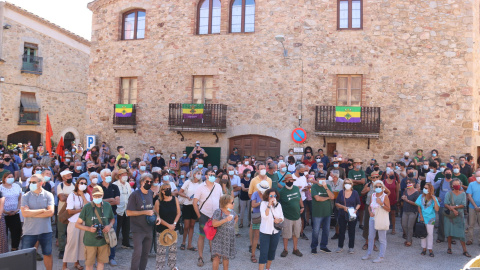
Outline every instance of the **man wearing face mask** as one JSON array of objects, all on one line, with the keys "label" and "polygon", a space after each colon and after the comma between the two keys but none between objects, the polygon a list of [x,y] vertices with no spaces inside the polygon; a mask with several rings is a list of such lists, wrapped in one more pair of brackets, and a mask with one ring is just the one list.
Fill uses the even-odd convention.
[{"label": "man wearing face mask", "polygon": [[[355,158],[353,161],[353,170],[350,170],[348,174],[348,179],[352,179],[353,185],[353,190],[357,191],[358,194],[362,194],[361,193],[366,182],[366,178],[365,173],[362,169],[362,166],[361,168],[363,162],[359,158]],[[358,213],[359,228],[363,230],[363,225],[361,225],[363,220],[363,214],[364,200],[361,200],[361,207],[359,212]]]},{"label": "man wearing face mask", "polygon": [[[288,241],[291,237],[293,241],[293,254],[302,258],[303,254],[298,249],[298,239],[300,236],[302,229],[301,215],[304,211],[304,207],[300,189],[294,182],[298,181],[300,177],[295,180],[295,174],[291,175],[290,174],[285,176],[285,187],[282,188],[279,193],[280,197],[280,202],[284,214],[284,218],[282,234],[284,249],[280,256],[285,258],[288,254]],[[297,172],[301,171],[303,174],[304,167],[303,163],[302,164],[297,165]]]},{"label": "man wearing face mask", "polygon": [[229,157],[227,163],[235,167],[236,167],[237,162],[241,160],[241,157],[238,151],[238,148],[236,147],[234,147],[232,152]]},{"label": "man wearing face mask", "polygon": [[79,177],[82,177],[86,179],[87,181],[87,185],[90,185],[90,178],[89,176],[91,173],[96,171],[96,168],[93,166],[95,165],[93,161],[88,161],[86,164],[86,172],[82,173]]},{"label": "man wearing face mask", "polygon": [[143,161],[146,162],[147,165],[151,163],[152,159],[156,157],[155,152],[155,148],[154,146],[150,146],[148,152],[144,153],[143,157]]},{"label": "man wearing face mask", "polygon": [[333,170],[337,170],[339,172],[339,176],[341,179],[345,179],[346,176],[345,169],[339,166],[340,165],[340,161],[335,156],[332,161],[332,166],[330,166],[327,170],[327,177],[330,176],[330,172]]},{"label": "man wearing face mask", "polygon": [[242,174],[245,169],[250,169],[248,170],[253,171],[253,167],[250,164],[250,158],[248,156],[244,156],[244,158],[241,165],[237,166],[238,174]]},{"label": "man wearing face mask", "polygon": [[321,227],[322,231],[320,246],[320,251],[327,253],[332,253],[327,247],[330,227],[330,222],[332,211],[332,203],[335,198],[332,189],[324,177],[320,177],[318,180],[318,185],[316,182],[311,189],[311,193],[313,198],[312,203],[312,233],[311,254],[317,254],[318,238]]},{"label": "man wearing face mask", "polygon": [[4,161],[3,162],[3,157],[0,156],[0,179],[2,179],[4,174],[7,174],[12,173],[8,170],[4,169],[5,164],[3,163]]},{"label": "man wearing face mask", "polygon": [[468,164],[467,164],[465,156],[461,156],[459,159],[460,172],[468,178],[472,176],[472,167]]},{"label": "man wearing face mask", "polygon": [[[206,173],[207,180],[201,184],[196,190],[194,196],[193,204],[194,210],[196,214],[199,219],[199,237],[197,242],[198,248],[199,257],[197,261],[197,266],[200,267],[204,266],[203,253],[205,237],[205,233],[203,229],[208,219],[212,217],[215,210],[219,208],[219,202],[220,198],[223,194],[222,191],[222,187],[217,183],[215,183],[216,178],[213,170],[207,170]],[[211,249],[211,240],[209,243]]]},{"label": "man wearing face mask", "polygon": [[[254,192],[258,191],[257,187],[256,187],[261,181],[266,180],[269,184],[270,188],[272,185],[272,181],[266,174],[267,172],[265,164],[261,163],[263,162],[258,162],[257,165],[259,173],[259,175],[258,176],[253,178],[250,183],[248,194],[250,198]],[[254,175],[253,172],[252,175]]]},{"label": "man wearing face mask", "polygon": [[[470,183],[468,187],[466,192],[469,203],[468,228],[466,235],[467,240],[466,245],[470,245],[473,244],[474,238],[473,239],[474,232],[474,228],[477,223],[480,225],[480,171],[476,170],[478,171],[474,173],[475,181]],[[480,242],[480,234],[479,236],[479,244]]]},{"label": "man wearing face mask", "polygon": [[452,178],[457,178],[461,181],[462,185],[462,187],[465,191],[467,189],[469,184],[468,179],[465,175],[461,173],[460,165],[456,163],[453,166],[453,174]]},{"label": "man wearing face mask", "polygon": [[444,211],[445,203],[444,205],[445,199],[445,195],[452,189],[450,184],[453,179],[453,174],[452,169],[446,168],[444,172],[445,175],[445,179],[434,183],[433,185],[435,190],[435,195],[440,203],[440,207],[438,211],[439,217],[438,227],[437,234],[437,243],[443,242],[445,241],[444,222],[444,214],[443,216]]},{"label": "man wearing face mask", "polygon": [[61,171],[66,169],[70,167],[70,163],[72,160],[72,156],[70,154],[66,154],[64,159],[63,160],[63,161],[60,166],[60,169]]},{"label": "man wearing face mask", "polygon": [[[114,215],[115,222],[113,227],[116,231],[117,218],[117,214],[116,213],[117,207],[120,203],[120,193],[119,189],[117,185],[113,185],[112,180],[112,172],[108,169],[104,169],[99,173],[102,179],[102,183],[99,185],[102,187],[104,195],[103,197],[103,201],[110,204]],[[117,264],[115,260],[115,248],[111,248],[109,259],[110,266],[116,266]],[[120,168],[119,172],[122,170]],[[126,170],[124,169],[122,172]]]},{"label": "man wearing face mask", "polygon": [[271,188],[276,188],[278,192],[279,190],[285,186],[285,182],[284,182],[286,174],[291,174],[291,173],[287,171],[287,164],[284,162],[280,162],[278,165],[278,171],[276,172],[278,179],[278,184],[276,187],[274,186]]},{"label": "man wearing face mask", "polygon": [[82,162],[78,161],[75,161],[74,164],[74,169],[72,173],[73,182],[76,182],[77,178],[81,177],[80,176],[83,172],[83,167]]},{"label": "man wearing face mask", "polygon": [[200,146],[200,141],[196,141],[196,144],[192,151],[188,156],[192,161],[197,159],[202,159],[202,160],[208,156],[208,155],[205,150],[201,147]]},{"label": "man wearing face mask", "polygon": [[[66,202],[69,195],[74,191],[75,187],[72,177],[72,172],[68,170],[63,170],[60,174],[62,180],[61,184],[57,185],[56,193],[58,197],[59,202],[58,203],[58,210],[60,211],[63,207]],[[67,224],[60,222],[57,215],[56,221],[57,220],[58,239],[59,247],[58,245],[59,254],[58,258],[63,259],[64,252],[66,243],[66,234]]]},{"label": "man wearing face mask", "polygon": [[33,166],[37,166],[39,162],[38,161],[35,157],[34,152],[32,149],[29,149],[28,151],[23,154],[23,160],[27,159],[28,158],[32,159]]},{"label": "man wearing face mask", "polygon": [[426,174],[425,178],[426,178],[425,182],[428,183],[434,184],[434,180],[437,173],[438,175],[437,166],[436,162],[431,162],[430,161],[429,166],[430,171]]},{"label": "man wearing face mask", "polygon": [[117,218],[117,226],[116,230],[117,238],[118,240],[119,238],[120,231],[122,231],[122,248],[127,249],[132,248],[129,242],[130,222],[130,218],[126,214],[126,209],[129,198],[132,192],[132,189],[128,181],[129,177],[127,171],[123,169],[119,169],[117,176],[117,180],[112,184],[117,186],[119,190],[120,194],[120,201],[118,205],[116,210]]},{"label": "man wearing face mask", "polygon": [[3,169],[14,173],[14,177],[15,179],[19,179],[19,168],[17,164],[15,164],[11,157],[12,157],[12,155],[10,151],[6,152],[4,152],[3,157]]},{"label": "man wearing face mask", "polygon": [[180,169],[181,171],[185,171],[187,174],[190,170],[190,161],[191,161],[189,157],[188,156],[186,151],[183,151],[182,155],[179,160],[180,164]]},{"label": "man wearing face mask", "polygon": [[[305,165],[301,164],[300,164],[296,166],[296,170],[294,174],[292,174],[292,178],[296,181],[294,181],[294,185],[298,187],[300,191],[302,201],[302,205],[307,203],[306,202],[307,198],[305,193],[310,187],[307,181],[306,175],[308,175],[308,170],[307,170]],[[305,240],[308,240],[308,237],[303,233],[303,229],[305,225],[305,212],[302,210],[301,220],[302,224],[301,232],[300,233],[300,237]]]}]

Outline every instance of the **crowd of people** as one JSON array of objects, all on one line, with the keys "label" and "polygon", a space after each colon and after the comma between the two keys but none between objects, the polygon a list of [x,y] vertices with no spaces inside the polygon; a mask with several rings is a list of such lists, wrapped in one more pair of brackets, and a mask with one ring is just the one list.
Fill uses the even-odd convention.
[{"label": "crowd of people", "polygon": [[[365,242],[361,249],[366,252],[362,259],[378,263],[386,260],[387,234],[397,235],[396,218],[400,218],[405,247],[413,246],[414,228],[420,223],[424,225],[427,233],[420,241],[419,254],[434,257],[434,243],[448,242],[447,254],[453,254],[452,245],[459,241],[464,256],[470,257],[466,246],[473,244],[475,224],[480,224],[480,171],[469,154],[460,157],[450,156],[448,162],[442,161],[437,150],[432,150],[429,157],[424,156],[423,150],[418,149],[413,157],[406,151],[400,160],[389,162],[382,168],[374,158],[365,163],[361,158],[345,158],[336,150],[330,158],[319,148],[315,153],[311,147],[306,147],[301,155],[295,156],[292,148],[286,156],[269,157],[261,161],[252,156],[241,156],[235,147],[224,165],[205,163],[208,154],[198,142],[190,153],[184,151],[178,160],[176,153],[166,154],[152,146],[139,158],[130,157],[123,146],[118,147],[114,156],[106,142],[85,150],[74,142],[61,153],[47,152],[41,144],[35,150],[30,142],[8,150],[0,140],[0,253],[37,247],[37,260],[43,260],[47,269],[52,269],[52,246],[58,245],[58,258],[64,261],[62,269],[84,269],[83,260],[86,269],[103,269],[105,264],[116,265],[115,252],[117,248],[132,249],[131,270],[146,269],[149,252],[156,252],[156,269],[177,269],[177,233],[182,236],[180,248],[198,254],[196,265],[202,268],[209,258],[214,269],[228,269],[229,263],[237,254],[236,238],[240,236],[239,230],[248,226],[250,262],[257,264],[259,269],[271,269],[281,238],[284,246],[279,256],[304,256],[298,245],[299,239],[310,240],[304,232],[306,226],[312,227],[310,254],[332,253],[328,246],[330,240],[336,240],[334,252],[341,253],[346,249],[345,242],[348,232],[348,253],[355,254],[355,238],[357,223]],[[192,240],[196,222],[199,236],[195,245]],[[210,257],[206,259],[205,240],[209,243]],[[290,239],[293,243],[293,250],[287,250]],[[335,231],[334,237],[329,237],[331,229]]]}]

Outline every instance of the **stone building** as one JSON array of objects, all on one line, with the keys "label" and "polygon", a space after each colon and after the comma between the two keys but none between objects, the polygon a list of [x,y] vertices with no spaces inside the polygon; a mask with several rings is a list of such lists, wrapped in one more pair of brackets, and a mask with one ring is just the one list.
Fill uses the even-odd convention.
[{"label": "stone building", "polygon": [[1,120],[0,139],[13,143],[32,141],[34,146],[41,142],[45,143],[46,117],[48,113],[54,135],[52,138],[56,144],[62,135],[67,141],[82,140],[84,135],[85,114],[87,95],[87,84],[88,62],[90,50],[90,42],[48,21],[10,3],[0,2],[0,58],[0,110]]},{"label": "stone building", "polygon": [[[316,150],[321,147],[330,154],[336,149],[348,157],[359,157],[366,161],[373,157],[382,162],[399,159],[406,150],[412,154],[421,147],[429,157],[431,149],[437,149],[444,160],[451,154],[458,156],[468,152],[477,157],[479,92],[479,1],[335,0],[179,0],[175,1],[145,0],[96,0],[87,5],[93,12],[92,46],[90,62],[87,110],[87,132],[115,146],[124,145],[133,156],[141,155],[151,144],[168,156],[172,152],[179,153],[199,140],[225,162],[233,146],[239,146],[241,155],[256,155],[259,159],[269,155],[286,154],[289,148],[311,146]],[[335,106],[358,106],[362,107],[360,124],[335,122]],[[184,119],[181,112],[181,104],[205,103],[203,119]],[[135,104],[133,118],[114,117],[114,104]],[[307,132],[307,140],[301,144],[294,143],[291,136],[293,130],[300,126]]]}]

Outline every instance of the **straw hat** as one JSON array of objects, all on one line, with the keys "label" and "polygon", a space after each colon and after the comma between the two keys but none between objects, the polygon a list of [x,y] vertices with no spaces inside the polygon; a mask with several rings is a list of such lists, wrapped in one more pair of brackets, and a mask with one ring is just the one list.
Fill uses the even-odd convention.
[{"label": "straw hat", "polygon": [[261,181],[261,182],[256,185],[258,186],[256,186],[258,190],[262,193],[263,193],[270,188],[270,187],[269,183],[265,180]]},{"label": "straw hat", "polygon": [[363,163],[363,161],[361,159],[357,158],[355,158],[353,162],[356,163]]},{"label": "straw hat", "polygon": [[120,176],[125,173],[127,173],[129,172],[125,169],[119,169],[115,177],[117,179],[119,179]]},{"label": "straw hat", "polygon": [[177,238],[177,233],[178,232],[167,229],[160,233],[158,240],[159,240],[159,244],[163,246],[170,246],[176,242]]}]

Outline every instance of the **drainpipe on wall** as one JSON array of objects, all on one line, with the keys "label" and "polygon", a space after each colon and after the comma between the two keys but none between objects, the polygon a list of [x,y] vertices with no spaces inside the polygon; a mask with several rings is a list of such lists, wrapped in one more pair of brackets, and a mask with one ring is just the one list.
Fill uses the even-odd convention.
[{"label": "drainpipe on wall", "polygon": [[3,2],[0,2],[0,62],[5,62],[4,58],[3,57],[3,36],[5,20],[5,2],[1,1]]}]

